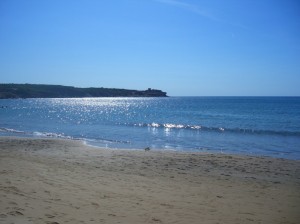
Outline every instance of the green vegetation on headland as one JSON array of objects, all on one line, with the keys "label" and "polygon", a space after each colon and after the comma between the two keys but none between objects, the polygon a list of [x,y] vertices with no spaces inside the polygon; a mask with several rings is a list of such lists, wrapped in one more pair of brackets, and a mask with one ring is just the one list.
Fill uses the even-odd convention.
[{"label": "green vegetation on headland", "polygon": [[19,98],[72,98],[95,97],[167,97],[166,92],[159,90],[149,88],[149,89],[141,91],[137,90],[118,89],[112,88],[80,88],[69,86],[54,85],[34,84],[0,84],[0,99]]}]

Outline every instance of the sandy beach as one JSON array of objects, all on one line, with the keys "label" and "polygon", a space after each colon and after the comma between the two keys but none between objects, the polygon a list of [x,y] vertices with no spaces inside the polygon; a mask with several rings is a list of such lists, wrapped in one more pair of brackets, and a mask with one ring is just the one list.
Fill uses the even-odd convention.
[{"label": "sandy beach", "polygon": [[46,139],[33,139],[9,137],[0,137],[0,223],[15,224],[43,223],[50,224],[75,223],[209,223],[299,223],[300,217],[300,161],[259,157],[219,154],[165,152],[159,151],[116,150],[102,149],[86,146],[81,141]]}]

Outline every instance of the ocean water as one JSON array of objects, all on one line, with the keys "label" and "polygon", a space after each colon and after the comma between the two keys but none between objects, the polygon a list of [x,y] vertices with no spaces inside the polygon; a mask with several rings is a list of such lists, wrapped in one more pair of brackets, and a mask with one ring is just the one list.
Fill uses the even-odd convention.
[{"label": "ocean water", "polygon": [[0,136],[12,136],[62,138],[82,139],[88,144],[111,148],[142,149],[149,147],[154,150],[164,150],[231,153],[269,156],[293,159],[300,159],[300,97],[170,97],[166,98],[110,98],[44,99],[8,99],[0,100]]}]

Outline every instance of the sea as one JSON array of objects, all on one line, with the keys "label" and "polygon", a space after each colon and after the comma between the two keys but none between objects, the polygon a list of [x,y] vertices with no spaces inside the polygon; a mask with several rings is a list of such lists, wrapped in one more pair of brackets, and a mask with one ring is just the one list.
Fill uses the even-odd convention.
[{"label": "sea", "polygon": [[76,98],[22,99],[0,99],[0,136],[12,136],[42,138],[80,139],[89,145],[114,149],[133,149],[142,150],[148,147],[152,150],[192,152],[200,152],[267,156],[300,160],[300,97],[165,97],[163,98]]}]

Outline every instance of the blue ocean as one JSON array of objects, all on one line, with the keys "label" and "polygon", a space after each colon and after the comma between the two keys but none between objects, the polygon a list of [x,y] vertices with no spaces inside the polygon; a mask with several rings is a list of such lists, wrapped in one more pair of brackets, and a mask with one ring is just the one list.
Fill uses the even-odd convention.
[{"label": "blue ocean", "polygon": [[153,150],[172,150],[179,151],[229,153],[276,157],[294,159],[300,159],[300,97],[169,97],[165,98],[104,98],[30,99],[0,99],[0,136],[14,136],[60,138],[80,139],[91,145],[111,148],[134,149],[143,149],[148,146]]}]

